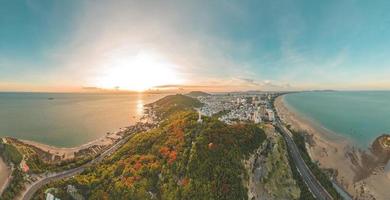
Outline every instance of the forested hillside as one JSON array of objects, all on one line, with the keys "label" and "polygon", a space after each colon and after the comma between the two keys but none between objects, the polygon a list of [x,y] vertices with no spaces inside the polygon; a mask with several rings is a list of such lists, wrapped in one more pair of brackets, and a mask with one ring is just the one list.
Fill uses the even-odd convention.
[{"label": "forested hillside", "polygon": [[[167,117],[159,127],[146,132],[136,134],[118,151],[103,163],[90,168],[74,178],[52,184],[38,192],[36,199],[44,199],[44,189],[51,187],[57,188],[56,195],[62,199],[70,198],[65,191],[66,185],[73,184],[86,199],[235,199],[247,199],[247,190],[242,183],[247,177],[242,161],[250,155],[265,139],[265,134],[258,126],[251,124],[226,125],[214,118],[205,118],[202,123],[197,123],[197,113],[189,108],[200,105],[196,100],[184,98],[180,95],[175,95],[156,102],[168,109],[161,113]],[[171,107],[172,103],[176,105]]]}]

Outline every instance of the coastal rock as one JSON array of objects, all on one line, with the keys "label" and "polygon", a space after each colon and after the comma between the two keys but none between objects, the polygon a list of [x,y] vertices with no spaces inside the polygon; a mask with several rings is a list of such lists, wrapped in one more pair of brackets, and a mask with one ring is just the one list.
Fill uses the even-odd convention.
[{"label": "coastal rock", "polygon": [[388,134],[384,134],[376,139],[373,143],[371,149],[372,153],[377,157],[379,163],[386,165],[390,158],[390,135]]}]

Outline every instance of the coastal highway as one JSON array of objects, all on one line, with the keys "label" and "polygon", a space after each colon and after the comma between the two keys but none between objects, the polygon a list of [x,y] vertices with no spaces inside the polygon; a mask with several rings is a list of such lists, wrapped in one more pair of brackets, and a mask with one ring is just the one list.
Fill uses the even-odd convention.
[{"label": "coastal highway", "polygon": [[19,199],[24,200],[29,200],[32,198],[36,191],[37,191],[43,186],[53,181],[59,180],[71,177],[78,174],[82,172],[88,167],[95,163],[101,162],[104,158],[112,154],[124,144],[128,141],[133,134],[130,134],[102,153],[99,156],[92,160],[88,163],[82,166],[76,168],[61,172],[52,174],[39,180],[35,182],[27,188]]},{"label": "coastal highway", "polygon": [[297,168],[298,171],[301,175],[304,181],[308,187],[315,198],[319,200],[330,200],[334,199],[332,197],[319,182],[305,163],[299,152],[299,150],[292,138],[292,133],[283,125],[282,124],[278,116],[276,111],[275,113],[276,118],[275,122],[276,122],[275,126],[278,128],[286,143],[291,156],[294,163]]}]

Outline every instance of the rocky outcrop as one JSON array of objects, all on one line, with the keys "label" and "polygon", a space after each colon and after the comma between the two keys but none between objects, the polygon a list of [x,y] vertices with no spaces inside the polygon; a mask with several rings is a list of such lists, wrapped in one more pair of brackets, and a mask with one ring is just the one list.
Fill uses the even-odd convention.
[{"label": "rocky outcrop", "polygon": [[372,153],[377,157],[378,163],[386,165],[385,164],[389,161],[390,157],[390,135],[388,134],[384,134],[376,139],[373,143],[371,149]]}]

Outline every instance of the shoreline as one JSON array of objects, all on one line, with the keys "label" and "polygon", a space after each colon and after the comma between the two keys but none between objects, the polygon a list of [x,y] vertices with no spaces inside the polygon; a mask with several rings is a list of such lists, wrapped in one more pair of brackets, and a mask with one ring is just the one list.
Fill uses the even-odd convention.
[{"label": "shoreline", "polygon": [[[305,118],[301,114],[286,103],[284,95],[278,97],[275,101],[275,107],[282,121],[287,124],[290,124],[293,129],[306,132],[309,136],[307,146],[308,152],[313,161],[318,162],[319,166],[324,169],[334,169],[336,172],[335,180],[348,192],[355,197],[366,199],[372,199],[373,196],[377,199],[385,199],[386,196],[390,196],[390,191],[386,191],[386,185],[390,185],[390,178],[387,178],[386,173],[377,166],[370,166],[370,162],[373,156],[366,149],[362,149],[351,140],[327,129],[312,120]],[[370,170],[364,169],[369,168]]]},{"label": "shoreline", "polygon": [[67,160],[71,159],[76,158],[75,154],[83,150],[84,150],[98,146],[102,147],[103,146],[108,146],[113,144],[118,140],[123,137],[122,134],[124,130],[127,130],[124,128],[120,128],[119,131],[115,132],[109,133],[97,139],[93,140],[81,145],[73,147],[59,147],[52,145],[42,143],[35,141],[15,138],[13,137],[3,137],[6,138],[11,138],[20,142],[26,145],[29,145],[48,153],[54,156],[60,156],[63,160]]},{"label": "shoreline", "polygon": [[[290,105],[288,103],[285,99],[285,98],[284,94],[281,98],[280,102],[278,107],[283,107],[282,115],[285,114],[294,117],[295,121],[294,123],[298,123],[301,127],[306,125],[308,130],[315,132],[317,132],[322,139],[330,140],[331,142],[342,143],[342,144],[360,148],[358,144],[354,143],[353,140],[340,134],[329,129],[328,129],[319,123],[314,120],[304,116],[304,115]],[[290,124],[292,120],[293,119],[288,119]]]},{"label": "shoreline", "polygon": [[97,139],[88,142],[78,146],[72,147],[59,147],[52,145],[42,143],[35,141],[15,138],[13,137],[4,137],[4,138],[15,141],[16,143],[20,143],[21,145],[30,146],[39,150],[43,152],[48,153],[51,157],[50,161],[54,161],[59,158],[61,161],[79,158],[80,155],[87,152],[95,154],[101,150],[105,148],[114,144],[125,136],[128,131],[133,131],[141,128],[140,127],[139,124],[143,122],[139,121],[134,124],[130,125],[126,127],[119,128],[116,132],[108,132],[103,136]]},{"label": "shoreline", "polygon": [[18,139],[19,141],[28,145],[30,145],[49,153],[53,155],[57,155],[62,156],[63,159],[66,160],[70,159],[75,158],[75,154],[80,151],[83,150],[96,146],[108,146],[113,144],[117,140],[121,138],[120,134],[122,133],[122,129],[120,129],[120,131],[107,134],[104,136],[81,145],[74,147],[58,147],[51,145],[41,143],[34,141]]}]

